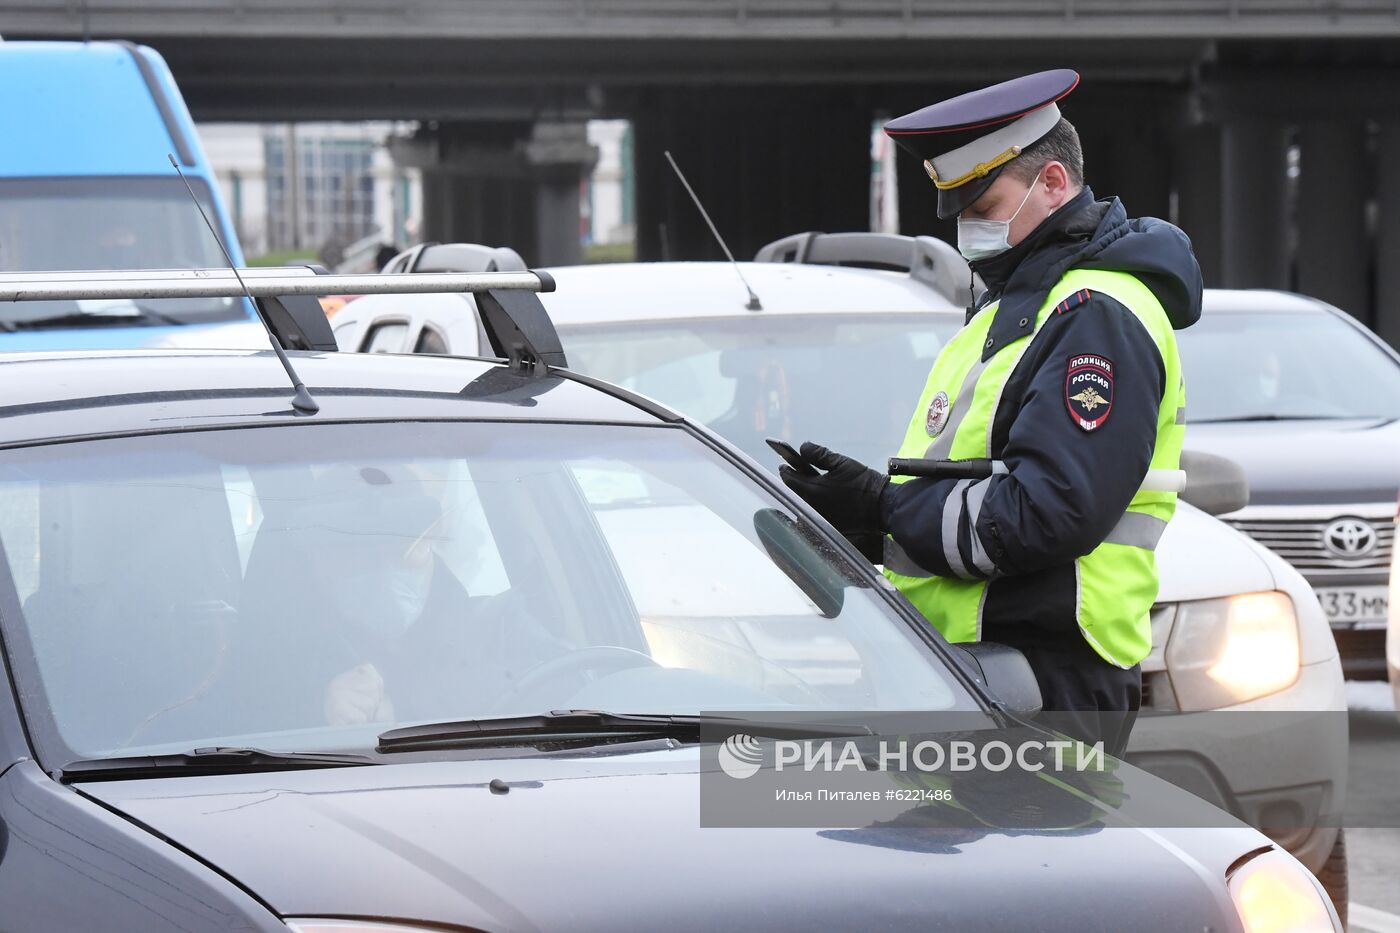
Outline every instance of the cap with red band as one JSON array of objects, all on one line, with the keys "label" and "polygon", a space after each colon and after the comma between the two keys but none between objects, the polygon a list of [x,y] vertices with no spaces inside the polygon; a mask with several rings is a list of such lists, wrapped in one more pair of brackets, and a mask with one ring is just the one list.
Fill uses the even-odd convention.
[{"label": "cap with red band", "polygon": [[996,179],[1004,166],[1050,132],[1061,119],[1057,103],[1079,84],[1079,75],[1074,70],[1060,69],[1025,76],[942,101],[890,121],[883,130],[902,148],[919,158],[938,190],[938,216],[944,218],[955,216],[978,199]]}]

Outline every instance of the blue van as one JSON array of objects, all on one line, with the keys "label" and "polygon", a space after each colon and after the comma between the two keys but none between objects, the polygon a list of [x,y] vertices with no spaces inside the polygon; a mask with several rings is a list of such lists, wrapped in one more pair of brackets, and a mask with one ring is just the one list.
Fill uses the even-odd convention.
[{"label": "blue van", "polygon": [[[224,267],[226,262],[168,159],[173,153],[237,265],[243,263],[240,247],[182,96],[164,60],[153,49],[124,42],[0,42],[0,200],[0,272],[106,269]],[[85,302],[58,301],[0,304],[0,350],[136,347],[159,345],[248,346],[250,325],[264,346],[267,342],[244,300],[222,299]]]}]

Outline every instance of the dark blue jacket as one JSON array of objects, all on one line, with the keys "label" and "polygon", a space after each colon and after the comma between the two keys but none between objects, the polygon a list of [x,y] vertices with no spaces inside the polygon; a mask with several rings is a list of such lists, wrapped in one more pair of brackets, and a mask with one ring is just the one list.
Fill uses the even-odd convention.
[{"label": "dark blue jacket", "polygon": [[[1075,559],[1092,551],[1116,524],[1139,487],[1152,459],[1165,373],[1160,354],[1146,328],[1131,311],[1109,296],[1085,291],[1070,308],[1046,321],[1008,379],[993,419],[990,455],[1005,462],[1010,472],[992,477],[974,524],[960,508],[958,536],[965,578],[984,577],[973,559],[973,534],[995,567],[983,612],[983,639],[1016,645],[1047,644],[1075,628]],[[1087,187],[1009,252],[973,265],[988,287],[978,306],[1000,299],[984,359],[1032,332],[1038,311],[1059,279],[1072,267],[1132,273],[1153,291],[1177,330],[1193,324],[1201,314],[1202,278],[1187,237],[1173,225],[1153,218],[1129,219],[1119,199],[1096,201]],[[888,486],[881,500],[883,525],[913,560],[935,575],[957,576],[942,547],[944,509],[957,481],[918,479]],[[1082,431],[1065,413],[1066,373],[1070,358],[1088,354],[1107,357],[1115,366],[1112,416],[1093,432]]]}]

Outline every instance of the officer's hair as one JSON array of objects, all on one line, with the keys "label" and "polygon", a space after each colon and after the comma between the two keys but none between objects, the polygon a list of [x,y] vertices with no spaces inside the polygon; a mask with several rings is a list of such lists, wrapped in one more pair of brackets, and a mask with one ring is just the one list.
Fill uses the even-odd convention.
[{"label": "officer's hair", "polygon": [[1049,161],[1058,161],[1065,167],[1071,182],[1076,186],[1082,186],[1084,181],[1082,148],[1077,131],[1067,119],[1061,117],[1053,129],[1005,166],[1005,173],[1026,184],[1030,184]]}]

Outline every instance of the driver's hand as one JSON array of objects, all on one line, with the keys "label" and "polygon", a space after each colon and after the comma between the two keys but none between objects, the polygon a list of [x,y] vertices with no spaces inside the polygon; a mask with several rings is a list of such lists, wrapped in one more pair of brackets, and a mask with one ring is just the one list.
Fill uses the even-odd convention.
[{"label": "driver's hand", "polygon": [[336,726],[388,721],[394,719],[393,704],[385,694],[383,677],[373,665],[366,663],[339,674],[330,681],[324,693],[324,711],[328,724]]}]

